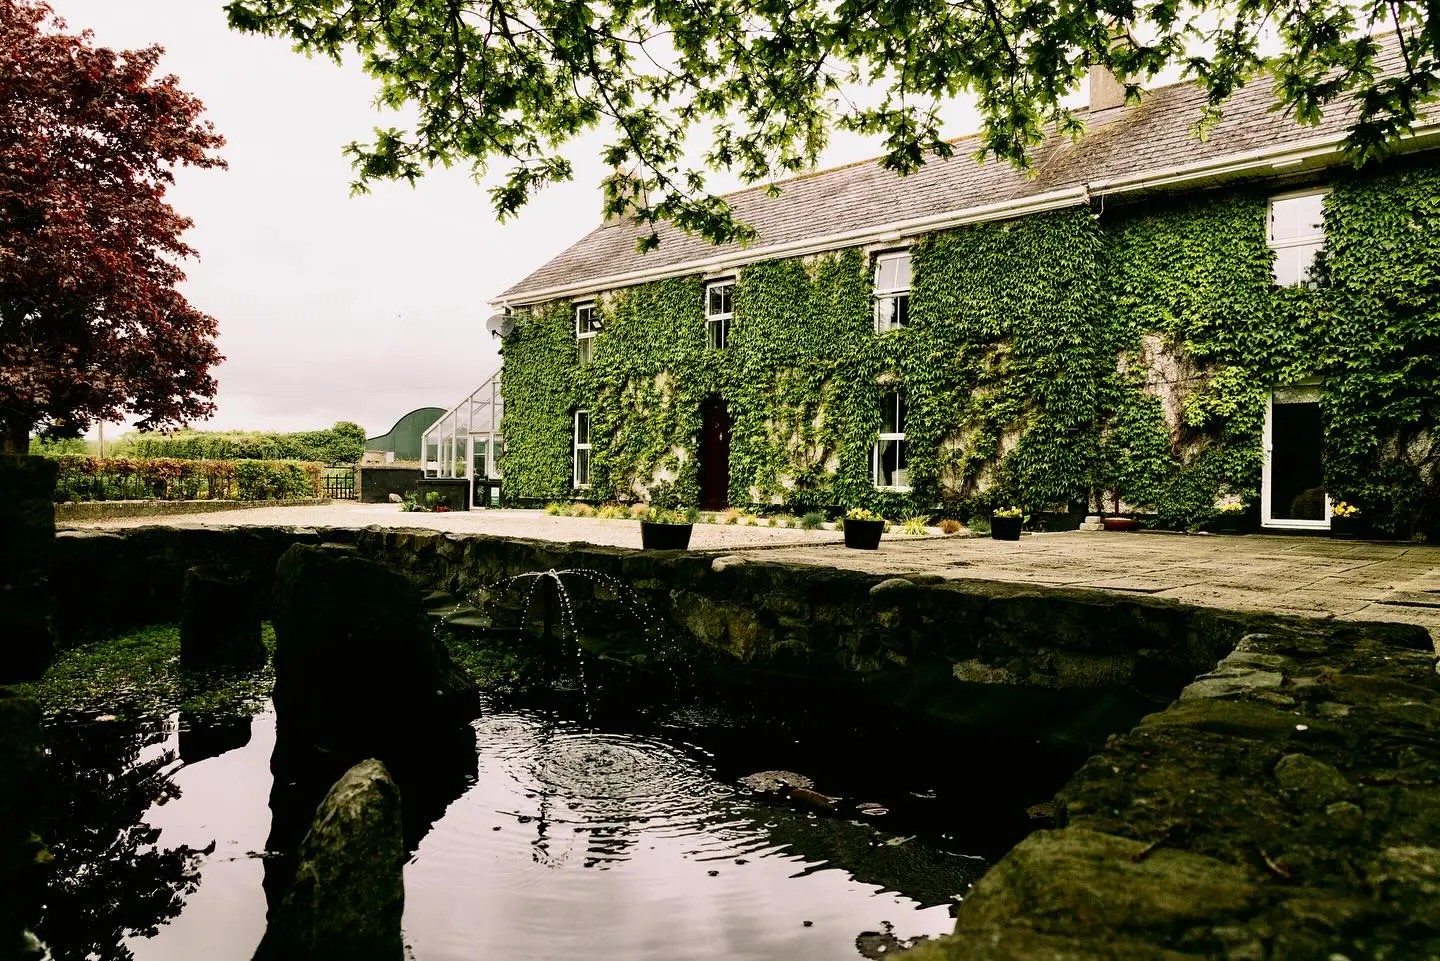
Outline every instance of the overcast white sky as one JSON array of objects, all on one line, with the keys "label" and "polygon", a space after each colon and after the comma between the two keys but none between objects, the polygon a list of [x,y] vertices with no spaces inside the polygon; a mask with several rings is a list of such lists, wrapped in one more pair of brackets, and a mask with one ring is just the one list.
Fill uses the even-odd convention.
[{"label": "overcast white sky", "polygon": [[[377,184],[372,195],[350,198],[351,171],[341,147],[394,120],[371,109],[375,84],[357,67],[297,56],[284,41],[232,32],[227,28],[221,0],[51,0],[71,29],[92,28],[98,44],[129,49],[158,42],[167,52],[160,65],[206,104],[208,117],[226,138],[226,171],[181,171],[169,200],[196,224],[186,238],[201,256],[187,265],[186,295],[199,308],[218,318],[225,363],[217,369],[219,413],[196,427],[299,430],[351,419],[378,435],[407,411],[422,406],[450,407],[477,385],[499,364],[494,342],[484,328],[487,300],[582,236],[599,221],[604,166],[598,159],[600,134],[573,146],[576,181],[545,193],[510,224],[497,224],[485,190],[460,169],[434,171],[416,187]],[[876,155],[877,143],[839,135],[823,161],[828,166]],[[957,106],[952,136],[975,129],[974,112]]]}]

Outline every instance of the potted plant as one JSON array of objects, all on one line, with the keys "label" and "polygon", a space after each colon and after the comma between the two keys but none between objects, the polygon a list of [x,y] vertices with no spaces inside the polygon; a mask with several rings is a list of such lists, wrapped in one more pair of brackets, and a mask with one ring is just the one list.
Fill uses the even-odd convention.
[{"label": "potted plant", "polygon": [[884,530],[885,522],[880,515],[862,508],[853,508],[845,514],[843,528],[844,540],[846,548],[876,550]]},{"label": "potted plant", "polygon": [[649,550],[684,550],[688,548],[693,528],[693,520],[676,510],[664,507],[651,506],[641,520],[642,548]]},{"label": "potted plant", "polygon": [[1217,533],[1237,534],[1244,533],[1247,527],[1247,505],[1242,501],[1224,503],[1218,507],[1214,521],[1214,528]]},{"label": "potted plant", "polygon": [[991,535],[993,539],[1001,540],[1018,541],[1020,537],[1023,520],[1023,513],[1020,507],[1009,506],[995,509],[992,513],[991,524]]},{"label": "potted plant", "polygon": [[1330,528],[1330,537],[1340,539],[1355,539],[1362,536],[1364,522],[1360,507],[1343,500],[1333,505]]}]

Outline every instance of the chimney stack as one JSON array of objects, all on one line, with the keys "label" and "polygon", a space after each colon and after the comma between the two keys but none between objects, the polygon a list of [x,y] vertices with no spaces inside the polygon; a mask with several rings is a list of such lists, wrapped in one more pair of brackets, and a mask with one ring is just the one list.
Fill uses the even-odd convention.
[{"label": "chimney stack", "polygon": [[624,222],[636,207],[648,206],[648,192],[634,178],[634,171],[626,173],[618,164],[609,180],[624,198],[624,206],[620,212],[604,212],[605,204],[602,202],[603,226],[612,226]]},{"label": "chimney stack", "polygon": [[1089,69],[1088,79],[1089,95],[1089,112],[1095,113],[1124,105],[1126,93],[1125,87],[1108,67],[1100,64],[1092,64]]}]

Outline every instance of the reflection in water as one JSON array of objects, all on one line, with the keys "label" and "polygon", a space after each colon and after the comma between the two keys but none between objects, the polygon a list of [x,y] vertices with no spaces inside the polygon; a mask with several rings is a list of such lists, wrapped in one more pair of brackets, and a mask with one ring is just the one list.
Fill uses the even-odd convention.
[{"label": "reflection in water", "polygon": [[355,764],[371,755],[383,761],[400,791],[405,848],[411,853],[432,825],[476,779],[477,761],[475,735],[469,726],[461,726],[450,730],[436,729],[423,739],[377,751],[373,755],[333,752],[298,742],[280,729],[270,761],[273,783],[270,795],[271,829],[265,846],[266,852],[264,885],[272,917],[288,890],[296,870],[295,858],[301,841],[311,825],[319,804],[335,781]]},{"label": "reflection in water", "polygon": [[48,943],[56,961],[75,959],[129,959],[132,955],[122,942],[125,933],[154,934],[160,926],[181,912],[185,897],[199,884],[199,861],[205,852],[184,844],[169,849],[158,843],[160,830],[144,819],[147,811],[181,796],[171,778],[180,765],[173,742],[178,721],[173,717],[136,723],[113,720],[51,725],[46,734],[50,753],[44,833],[54,859],[37,934]]},{"label": "reflection in water", "polygon": [[[798,746],[794,733],[705,711],[650,714],[546,703],[541,708],[492,706],[452,744],[437,744],[398,761],[411,783],[401,782],[412,856],[406,868],[405,939],[416,961],[468,961],[475,958],[571,958],[839,961],[861,957],[862,932],[886,932],[902,940],[951,928],[950,906],[984,868],[962,841],[944,842],[917,818],[849,819],[821,816],[744,787],[742,774],[769,768],[802,768],[820,787],[859,798],[883,787],[879,801],[903,813],[905,797],[930,796],[914,782],[920,767],[897,763],[879,786],[863,760],[876,750],[827,723],[817,739]],[[51,740],[66,777],[59,790],[72,804],[49,830],[67,864],[62,881],[49,899],[43,932],[61,958],[130,958],[140,961],[248,961],[265,928],[266,902],[262,881],[309,823],[303,774],[325,789],[333,779],[316,756],[291,756],[275,742],[273,714],[256,716],[241,747],[179,767],[183,733],[175,717],[144,727],[94,724],[59,728]],[[234,727],[209,735],[211,747],[241,741]],[[272,753],[287,777],[270,784]]]}]

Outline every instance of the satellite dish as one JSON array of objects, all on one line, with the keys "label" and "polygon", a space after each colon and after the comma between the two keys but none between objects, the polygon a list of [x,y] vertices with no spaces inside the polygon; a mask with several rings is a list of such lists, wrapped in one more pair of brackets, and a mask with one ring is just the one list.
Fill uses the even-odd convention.
[{"label": "satellite dish", "polygon": [[492,335],[502,338],[508,337],[514,331],[516,322],[514,316],[508,312],[504,312],[490,316],[486,322],[486,328]]}]

